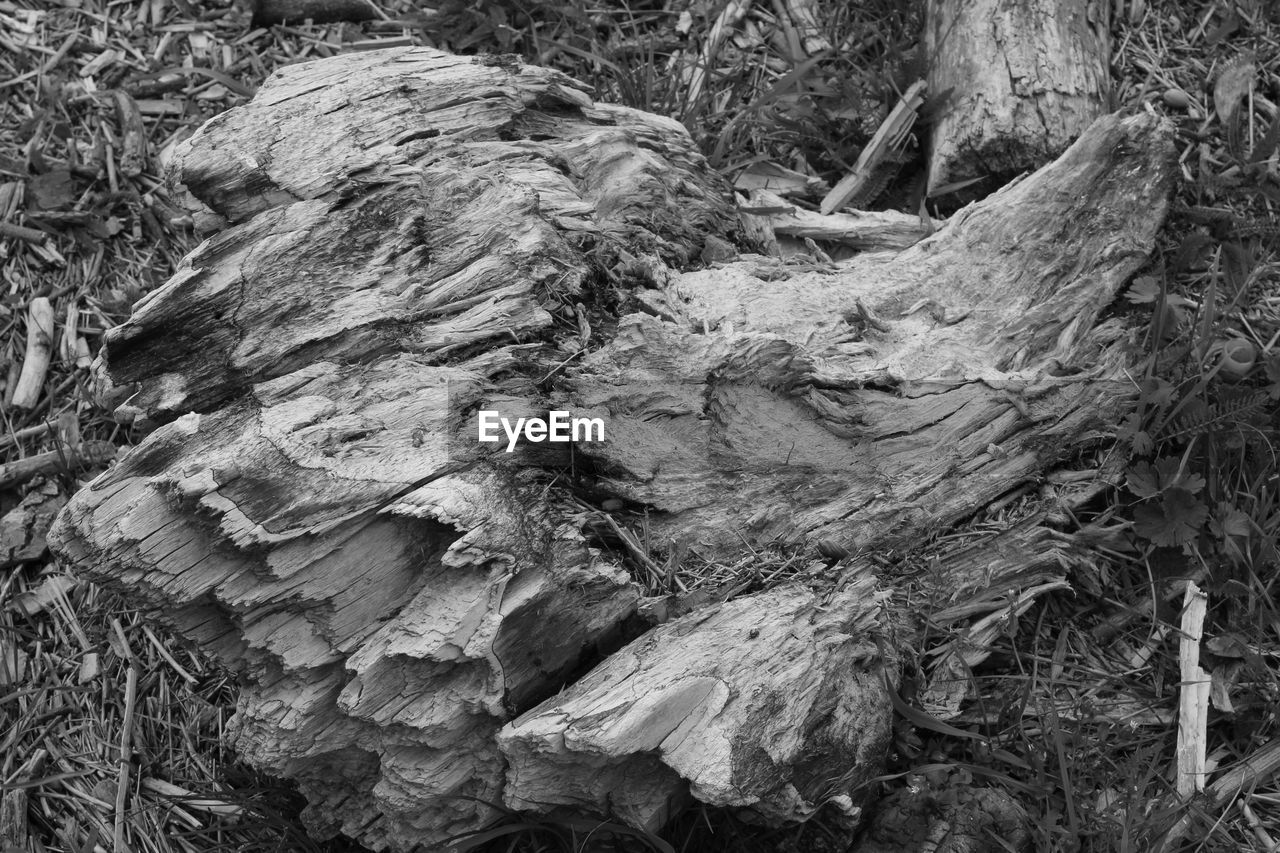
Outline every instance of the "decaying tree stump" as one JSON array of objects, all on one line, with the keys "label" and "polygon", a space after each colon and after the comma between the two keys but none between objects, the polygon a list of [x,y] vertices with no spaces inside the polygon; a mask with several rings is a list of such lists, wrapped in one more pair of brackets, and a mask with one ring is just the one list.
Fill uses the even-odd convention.
[{"label": "decaying tree stump", "polygon": [[928,58],[928,89],[931,96],[947,93],[930,135],[928,193],[935,196],[942,188],[977,178],[1007,179],[1054,159],[1108,108],[1110,48],[1107,3],[1100,0],[927,0],[924,49]]},{"label": "decaying tree stump", "polygon": [[[1021,591],[1060,578],[1080,549],[1049,523],[1055,506],[955,551],[939,551],[927,576],[895,577],[874,558],[921,542],[1107,438],[1128,395],[1129,342],[1117,322],[1096,324],[1098,313],[1146,257],[1164,215],[1172,177],[1170,132],[1153,117],[1102,118],[1056,163],[957,215],[936,234],[903,251],[864,254],[842,264],[790,263],[751,253],[698,270],[704,239],[736,237],[731,195],[674,121],[593,102],[575,82],[543,68],[401,48],[340,57],[279,70],[250,103],[211,120],[187,144],[175,177],[229,226],[193,251],[178,274],[109,334],[97,369],[101,394],[123,418],[158,426],[139,447],[69,503],[50,536],[51,545],[93,579],[126,589],[241,676],[234,744],[251,763],[300,781],[316,833],[345,832],[378,849],[429,847],[497,816],[484,802],[528,810],[593,809],[651,828],[689,797],[778,821],[802,819],[827,802],[855,817],[888,742],[897,645],[919,627],[901,590],[929,590],[957,601],[956,622],[997,610]],[[656,613],[631,575],[684,552],[722,563],[780,547],[808,557],[798,578],[648,625],[636,613]],[[555,409],[604,420],[604,441],[497,449],[474,441],[477,409],[524,415]],[[645,518],[650,556],[627,555],[614,534]]]}]

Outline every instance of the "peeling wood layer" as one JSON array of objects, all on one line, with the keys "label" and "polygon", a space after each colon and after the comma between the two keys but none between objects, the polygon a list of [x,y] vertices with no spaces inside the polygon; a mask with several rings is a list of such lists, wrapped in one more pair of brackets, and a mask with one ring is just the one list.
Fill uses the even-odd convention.
[{"label": "peeling wood layer", "polygon": [[[95,375],[121,418],[156,427],[124,460],[69,502],[49,543],[84,574],[127,591],[236,672],[243,686],[232,731],[238,751],[258,767],[299,780],[316,834],[345,832],[376,849],[415,850],[496,819],[495,806],[596,808],[649,828],[686,799],[751,810],[768,821],[800,820],[828,802],[858,816],[857,783],[876,774],[888,734],[894,639],[916,628],[867,555],[921,542],[1100,441],[1130,390],[1123,373],[1131,357],[1121,329],[1096,317],[1151,250],[1173,178],[1169,129],[1151,117],[1102,118],[1056,163],[957,215],[935,234],[902,251],[869,253],[820,270],[749,253],[716,268],[694,269],[706,237],[735,238],[732,197],[675,122],[592,102],[577,84],[551,71],[412,48],[349,55],[281,70],[250,104],[212,120],[188,143],[174,177],[228,224],[107,338]],[[593,529],[601,494],[644,511],[650,548],[684,547],[729,564],[760,546],[849,554],[799,582],[696,610],[660,626],[636,626],[640,587]],[[1062,578],[1040,553],[1055,547],[1039,519],[1027,531],[977,542],[927,582],[980,602]],[[527,445],[510,454],[482,450],[470,433],[480,408],[604,417],[606,440],[556,452]]]}]

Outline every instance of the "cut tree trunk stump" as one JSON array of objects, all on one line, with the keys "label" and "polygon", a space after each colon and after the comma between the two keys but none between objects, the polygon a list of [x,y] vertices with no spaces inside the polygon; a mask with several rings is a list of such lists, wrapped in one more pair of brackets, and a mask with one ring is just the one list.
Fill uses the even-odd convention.
[{"label": "cut tree trunk stump", "polygon": [[928,193],[933,197],[951,185],[988,178],[983,190],[1052,161],[1108,109],[1110,50],[1108,4],[1103,0],[926,0],[924,51],[929,60],[928,95],[943,98],[929,137]]},{"label": "cut tree trunk stump", "polygon": [[[550,70],[417,48],[348,55],[279,70],[250,103],[214,118],[186,143],[173,176],[229,227],[205,242],[107,338],[96,369],[99,393],[123,419],[158,427],[109,472],[73,497],[50,534],[50,545],[88,577],[124,590],[238,674],[242,687],[232,731],[239,754],[262,769],[299,780],[317,836],[341,831],[377,849],[425,849],[501,817],[497,808],[600,811],[650,829],[690,798],[775,821],[802,820],[827,803],[857,821],[889,740],[898,649],[920,630],[920,595],[950,602],[954,627],[1004,608],[1024,590],[1055,587],[1086,550],[1054,525],[1062,494],[1003,530],[930,551],[927,572],[888,561],[1109,439],[1128,400],[1133,347],[1122,325],[1097,315],[1147,257],[1166,210],[1174,173],[1170,129],[1151,116],[1101,118],[1058,162],[964,211],[916,245],[835,263],[792,263],[748,252],[700,270],[704,243],[740,239],[731,189],[709,169],[678,122],[592,101],[578,84]],[[643,582],[687,554],[728,567],[781,551],[797,556],[798,574],[751,590],[740,578],[699,605],[697,594],[655,603]],[[493,449],[474,440],[478,409],[519,416],[557,410],[604,419],[604,441]]]}]

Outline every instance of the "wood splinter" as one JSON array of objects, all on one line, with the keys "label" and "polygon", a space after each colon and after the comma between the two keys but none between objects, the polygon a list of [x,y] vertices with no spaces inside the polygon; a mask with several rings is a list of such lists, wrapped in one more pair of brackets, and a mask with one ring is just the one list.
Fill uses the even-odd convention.
[{"label": "wood splinter", "polygon": [[1208,708],[1211,682],[1209,675],[1199,664],[1200,652],[1199,648],[1207,609],[1207,595],[1193,582],[1188,582],[1185,594],[1179,648],[1181,679],[1177,749],[1177,775],[1176,786],[1179,796],[1185,799],[1204,790],[1206,770],[1206,751]]},{"label": "wood splinter", "polygon": [[32,299],[28,309],[26,350],[21,372],[12,399],[12,405],[19,409],[33,409],[40,398],[53,350],[53,339],[55,319],[54,310],[50,300],[44,297]]}]

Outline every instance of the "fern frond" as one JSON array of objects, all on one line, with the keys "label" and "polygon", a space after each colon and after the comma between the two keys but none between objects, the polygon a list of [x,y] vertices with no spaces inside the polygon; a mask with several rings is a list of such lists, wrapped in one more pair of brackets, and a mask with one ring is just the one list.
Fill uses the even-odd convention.
[{"label": "fern frond", "polygon": [[1230,421],[1240,421],[1264,409],[1271,400],[1265,391],[1255,391],[1241,394],[1232,398],[1218,401],[1210,405],[1202,412],[1177,418],[1172,431],[1162,433],[1158,438],[1170,440],[1189,436],[1198,437]]},{"label": "fern frond", "polygon": [[847,205],[858,209],[862,209],[882,195],[899,172],[902,164],[892,161],[887,161],[879,164],[874,168],[871,179],[848,201]]}]

